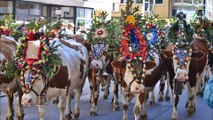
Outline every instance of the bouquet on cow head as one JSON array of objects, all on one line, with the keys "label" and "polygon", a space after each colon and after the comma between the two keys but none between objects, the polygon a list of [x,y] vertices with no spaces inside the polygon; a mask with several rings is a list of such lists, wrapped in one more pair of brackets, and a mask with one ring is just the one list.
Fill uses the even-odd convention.
[{"label": "bouquet on cow head", "polygon": [[[124,21],[123,24],[123,35],[121,41],[121,45],[120,49],[121,59],[126,59],[124,60],[128,61],[129,67],[128,69],[132,72],[133,77],[133,81],[139,78],[143,79],[138,82],[143,82],[144,78],[145,80],[146,64],[146,60],[148,56],[147,43],[146,39],[144,37],[141,33],[141,32],[138,28],[138,24],[142,16],[136,12],[140,11],[138,7],[132,8],[132,5],[134,1],[127,1],[127,5],[125,11],[122,11],[122,20]],[[140,73],[140,77],[136,74]],[[136,66],[141,66],[136,68],[135,69]],[[143,68],[141,69],[136,69],[138,68]]]},{"label": "bouquet on cow head", "polygon": [[[16,53],[16,57],[15,59],[17,63],[17,65],[20,71],[20,79],[22,87],[23,92],[28,93],[31,91],[34,81],[37,80],[39,75],[42,75],[45,80],[47,81],[53,77],[56,71],[57,67],[61,65],[61,60],[58,55],[54,54],[58,46],[54,46],[54,43],[50,43],[51,33],[52,29],[54,24],[49,22],[49,21],[44,19],[40,19],[37,21],[34,19],[30,21],[30,22],[27,26],[28,30],[28,34],[25,36],[19,39],[20,44],[17,48]],[[27,73],[31,75],[28,75],[32,77],[25,79],[25,75]],[[45,25],[46,29],[43,28]]]},{"label": "bouquet on cow head", "polygon": [[189,48],[190,46],[190,44],[193,40],[193,34],[194,32],[192,26],[186,22],[188,21],[184,20],[186,19],[186,14],[185,14],[182,12],[181,12],[176,15],[177,19],[172,25],[169,29],[168,34],[168,36],[167,36],[170,43],[171,43],[179,48]]},{"label": "bouquet on cow head", "polygon": [[213,21],[212,21],[205,17],[197,17],[195,18],[190,20],[190,23],[194,28],[196,36],[199,39],[203,39],[207,40],[209,48],[209,49],[213,51],[213,46],[212,48],[213,42]]},{"label": "bouquet on cow head", "polygon": [[107,12],[102,12],[97,16],[95,16],[94,20],[93,25],[87,34],[87,38],[92,47],[92,49],[93,57],[97,59],[101,57],[104,52],[106,52],[110,54],[111,55],[116,58],[118,56],[118,52],[117,52],[120,46],[118,45],[120,44],[119,41],[120,31],[119,27],[118,20],[115,19],[107,20],[106,19],[108,15]]}]

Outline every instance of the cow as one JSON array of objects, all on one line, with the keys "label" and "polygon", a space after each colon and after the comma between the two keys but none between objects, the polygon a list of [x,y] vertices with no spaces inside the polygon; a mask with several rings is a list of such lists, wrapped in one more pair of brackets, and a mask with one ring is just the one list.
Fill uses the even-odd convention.
[{"label": "cow", "polygon": [[6,120],[13,120],[14,115],[13,102],[14,93],[18,91],[18,99],[16,111],[16,119],[19,120],[23,120],[24,118],[23,107],[22,109],[21,100],[22,94],[23,94],[20,88],[20,85],[19,85],[14,77],[8,77],[5,75],[5,71],[4,67],[7,62],[10,61],[14,62],[15,52],[17,44],[17,42],[11,37],[7,36],[0,38],[0,91],[1,91],[7,94],[8,98],[8,110],[6,116]]},{"label": "cow", "polygon": [[[159,52],[158,54],[158,50],[154,49],[149,51],[149,55],[147,59],[143,61],[137,58],[129,61],[122,58],[120,60],[112,62],[113,69],[113,73],[116,80],[122,87],[122,92],[121,92],[123,108],[123,115],[122,119],[124,120],[128,120],[127,111],[129,107],[129,103],[134,96],[136,96],[136,100],[133,112],[135,116],[135,120],[143,119],[147,119],[146,106],[147,97],[149,92],[153,90],[156,84],[159,80],[161,78],[162,72],[162,62]],[[146,71],[145,74],[145,78],[143,81],[143,72]],[[153,99],[153,96],[150,98]],[[131,69],[133,68],[134,70]]]},{"label": "cow", "polygon": [[[91,107],[90,114],[91,116],[95,116],[97,115],[98,107],[98,102],[100,85],[105,88],[102,89],[105,90],[103,98],[106,99],[108,98],[109,93],[109,89],[111,81],[112,80],[114,80],[112,72],[112,68],[111,63],[113,61],[113,57],[112,53],[111,55],[106,51],[105,44],[101,43],[96,43],[98,44],[93,45],[92,50],[92,54],[94,54],[89,57],[91,58],[90,61],[91,61],[90,65],[90,69],[88,74],[88,78],[90,83],[91,96],[90,97]],[[118,102],[118,84],[115,80],[114,83],[113,94],[113,101],[112,99],[113,105],[113,111],[118,111],[120,110]]]},{"label": "cow", "polygon": [[[177,109],[177,105],[179,100],[179,95],[181,95],[182,91],[183,83],[187,83],[188,87],[188,99],[186,105],[187,110],[188,114],[192,114],[195,112],[196,98],[196,94],[199,86],[204,74],[204,70],[206,66],[208,60],[207,59],[208,50],[206,41],[203,39],[198,39],[195,37],[193,38],[196,39],[192,41],[190,45],[191,50],[189,48],[185,50],[178,50],[178,48],[175,48],[174,45],[169,45],[166,50],[162,51],[165,60],[167,60],[168,74],[170,86],[173,97],[173,110],[171,118],[175,120],[178,119]],[[183,61],[179,62],[178,62],[176,57],[175,55],[175,51],[179,51],[180,55],[183,52],[187,51],[191,53],[191,58],[187,56],[184,56]]]},{"label": "cow", "polygon": [[[80,115],[79,110],[80,112],[79,103],[80,97],[82,93],[82,89],[84,85],[88,70],[88,52],[86,48],[82,44],[70,39],[71,40],[62,40],[54,39],[53,42],[55,41],[55,45],[60,45],[55,52],[55,54],[59,54],[59,56],[62,61],[62,65],[57,71],[53,78],[50,79],[48,84],[46,83],[44,79],[42,79],[42,75],[39,75],[38,79],[34,82],[32,89],[32,91],[27,94],[24,94],[22,98],[22,104],[28,105],[31,104],[35,104],[37,100],[37,102],[39,107],[39,114],[40,120],[44,120],[45,110],[44,105],[44,101],[45,99],[49,100],[54,97],[59,96],[60,98],[58,108],[59,106],[60,112],[60,120],[69,119],[71,119],[71,93],[72,93],[74,89],[76,93],[76,101],[73,114],[74,118],[74,119],[78,119],[79,115]],[[34,74],[33,72],[28,75],[28,72],[26,71],[25,79],[30,79],[30,77],[28,76],[34,77],[35,72]],[[46,98],[41,95],[46,89]],[[64,115],[64,111],[66,107],[66,115]]]}]

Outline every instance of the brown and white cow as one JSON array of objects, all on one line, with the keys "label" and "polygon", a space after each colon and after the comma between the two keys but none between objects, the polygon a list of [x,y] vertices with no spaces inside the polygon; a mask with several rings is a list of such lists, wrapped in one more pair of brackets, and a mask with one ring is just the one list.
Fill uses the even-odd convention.
[{"label": "brown and white cow", "polygon": [[[55,39],[56,43],[55,45],[60,45],[57,49],[56,54],[59,54],[62,61],[62,65],[59,69],[59,70],[52,79],[50,79],[46,93],[47,99],[49,100],[54,97],[59,96],[60,98],[58,108],[59,106],[60,112],[60,120],[68,119],[72,118],[71,117],[71,93],[72,93],[74,89],[76,93],[76,103],[74,109],[74,118],[77,120],[80,114],[79,111],[80,111],[79,104],[80,97],[82,93],[82,89],[84,85],[88,70],[88,52],[86,48],[80,43],[79,43],[74,40],[61,40]],[[29,104],[36,103],[36,99],[38,101],[41,96],[42,90],[43,92],[46,88],[45,87],[47,83],[43,81],[41,74],[38,79],[34,82],[32,90],[29,94],[24,94],[22,98],[22,103],[26,105]],[[39,105],[39,112],[40,120],[44,120],[45,111],[44,104],[44,103],[40,104]],[[66,108],[66,115],[64,115],[64,111]],[[29,78],[29,76],[25,76],[25,79]],[[32,78],[33,74],[31,74]]]},{"label": "brown and white cow", "polygon": [[[103,43],[99,43],[101,44],[97,44],[93,45],[92,51],[93,55],[90,56],[91,60],[89,74],[88,72],[88,77],[90,84],[91,95],[90,99],[91,105],[90,115],[92,116],[96,116],[97,115],[98,107],[98,101],[100,90],[100,85],[102,86],[104,91],[104,95],[103,98],[106,99],[108,98],[109,93],[109,89],[111,81],[112,80],[114,79],[113,76],[111,63],[113,60],[113,55],[111,55],[106,51],[105,46]],[[113,111],[119,111],[120,109],[118,103],[118,84],[115,80],[114,82],[113,94]]]},{"label": "brown and white cow", "polygon": [[19,98],[17,104],[16,115],[16,119],[18,120],[22,120],[24,117],[24,115],[21,103],[22,92],[20,88],[19,90],[19,86],[14,78],[8,78],[5,76],[5,72],[3,68],[4,68],[6,62],[10,60],[14,60],[15,52],[17,44],[16,41],[13,41],[15,40],[10,38],[12,37],[7,37],[7,36],[5,37],[0,39],[0,91],[1,91],[7,94],[8,98],[8,109],[6,117],[6,120],[12,120],[14,116],[13,101],[13,97],[15,92],[18,91],[18,96]]},{"label": "brown and white cow", "polygon": [[[127,111],[129,107],[129,103],[131,99],[135,96],[136,96],[136,101],[133,112],[135,116],[135,120],[143,119],[147,119],[146,106],[147,97],[149,92],[150,91],[154,89],[154,87],[161,77],[162,71],[162,61],[160,56],[157,50],[153,50],[149,57],[147,58],[145,63],[138,59],[129,61],[124,60],[120,61],[116,61],[112,63],[114,74],[116,81],[118,81],[122,87],[122,92],[123,114],[123,120],[128,120]],[[144,63],[146,67],[145,79],[143,81],[141,75],[144,68]],[[131,70],[130,65],[130,63],[134,70],[135,69],[136,74],[134,75]],[[136,79],[133,78],[137,77],[136,78]]]},{"label": "brown and white cow", "polygon": [[[196,94],[199,86],[204,74],[204,70],[208,61],[207,54],[208,54],[208,50],[206,41],[202,39],[195,39],[190,45],[191,51],[191,59],[190,57],[186,55],[183,59],[183,61],[176,61],[178,60],[175,55],[174,52],[174,46],[170,45],[168,47],[165,51],[162,51],[163,55],[164,53],[164,58],[167,62],[164,64],[168,65],[168,76],[170,84],[171,90],[172,88],[173,102],[173,110],[172,114],[171,119],[176,120],[178,119],[177,106],[179,99],[179,95],[181,95],[183,87],[183,83],[188,85],[188,99],[186,105],[187,110],[188,114],[192,114],[195,112],[196,108]],[[182,54],[182,52],[185,52],[190,51],[190,49],[181,50],[177,49],[176,48],[176,52]]]}]

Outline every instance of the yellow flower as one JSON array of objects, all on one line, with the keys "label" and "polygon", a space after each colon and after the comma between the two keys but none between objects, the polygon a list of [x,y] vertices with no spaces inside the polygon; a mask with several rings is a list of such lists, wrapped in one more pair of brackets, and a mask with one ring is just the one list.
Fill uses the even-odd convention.
[{"label": "yellow flower", "polygon": [[126,19],[125,18],[125,22],[128,24],[130,24],[134,25],[135,23],[135,17],[132,15],[128,15]]}]

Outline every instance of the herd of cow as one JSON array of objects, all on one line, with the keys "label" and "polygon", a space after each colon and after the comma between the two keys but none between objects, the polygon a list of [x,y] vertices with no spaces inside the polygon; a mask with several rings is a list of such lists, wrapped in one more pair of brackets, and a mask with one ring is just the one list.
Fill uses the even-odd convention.
[{"label": "herd of cow", "polygon": [[[103,86],[105,91],[104,95],[104,99],[108,98],[111,80],[114,80],[113,95],[113,111],[119,111],[120,109],[118,101],[119,90],[121,90],[123,113],[123,120],[128,120],[127,111],[129,107],[129,103],[134,96],[136,99],[134,110],[135,120],[147,120],[146,104],[148,97],[150,91],[151,93],[149,104],[154,105],[155,101],[154,92],[153,90],[156,84],[160,81],[160,89],[158,99],[159,101],[163,101],[164,97],[164,92],[165,83],[168,83],[169,88],[171,89],[173,104],[173,111],[171,117],[172,120],[178,120],[177,106],[179,101],[179,97],[182,93],[183,87],[188,86],[188,97],[186,107],[188,114],[193,114],[196,109],[196,94],[200,91],[201,83],[203,86],[206,82],[205,77],[209,77],[212,72],[212,51],[209,51],[206,40],[195,36],[194,39],[190,44],[190,48],[184,50],[180,50],[173,45],[169,45],[164,49],[153,49],[150,53],[148,57],[145,61],[145,63],[137,59],[131,61],[121,58],[115,61],[112,55],[106,51],[102,51],[102,55],[98,58],[94,58],[90,45],[84,41],[77,39],[61,40],[57,38],[51,41],[55,43],[54,45],[60,45],[55,53],[60,55],[62,65],[51,80],[47,82],[43,80],[43,76],[41,74],[34,83],[31,92],[27,94],[23,93],[18,78],[13,78],[9,79],[4,76],[5,72],[2,66],[9,60],[14,60],[16,48],[18,44],[13,38],[7,36],[0,39],[0,90],[6,93],[8,97],[8,111],[6,116],[6,120],[12,120],[14,116],[13,103],[13,97],[15,92],[18,92],[18,99],[16,112],[16,116],[18,120],[24,119],[24,114],[22,105],[31,105],[37,103],[39,110],[39,114],[40,120],[44,120],[45,116],[45,102],[59,96],[59,102],[58,106],[60,111],[60,120],[68,119],[78,119],[80,114],[79,101],[86,78],[88,77],[91,91],[90,102],[91,105],[90,116],[96,116],[98,111],[98,101],[100,89],[100,86]],[[71,100],[73,92],[75,93],[76,99],[75,107],[73,112],[71,112]],[[24,76],[26,80],[36,76],[32,73],[28,73]],[[178,61],[176,54],[181,54],[184,53],[189,53],[182,55],[182,61]],[[170,99],[169,90],[168,88],[165,97],[166,101]],[[145,79],[141,81],[142,76],[144,69],[146,70],[145,75]],[[41,93],[45,90],[47,91],[44,97]],[[135,74],[132,73],[131,67],[135,70]],[[208,76],[207,73],[211,73]]]}]

